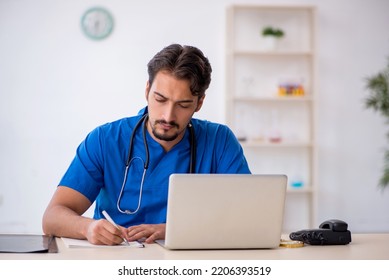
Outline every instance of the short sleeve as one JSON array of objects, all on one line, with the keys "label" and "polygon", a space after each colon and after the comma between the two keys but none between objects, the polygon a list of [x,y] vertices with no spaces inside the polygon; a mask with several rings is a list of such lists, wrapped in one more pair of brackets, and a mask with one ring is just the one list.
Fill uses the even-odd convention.
[{"label": "short sleeve", "polygon": [[103,168],[103,146],[101,134],[104,132],[99,128],[97,128],[90,133],[89,133],[85,140],[78,146],[76,154],[69,167],[58,185],[69,187],[80,192],[88,198],[92,202],[95,200],[100,191],[100,190],[104,183]]}]

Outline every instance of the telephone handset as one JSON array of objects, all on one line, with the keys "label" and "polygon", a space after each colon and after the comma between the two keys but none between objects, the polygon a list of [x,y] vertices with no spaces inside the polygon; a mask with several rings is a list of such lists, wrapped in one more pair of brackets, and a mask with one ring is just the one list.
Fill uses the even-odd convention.
[{"label": "telephone handset", "polygon": [[348,227],[347,223],[341,220],[336,219],[332,219],[324,222],[320,224],[319,229],[315,229],[303,230],[295,232],[290,233],[289,238],[293,240],[301,241],[307,244],[314,245],[345,245],[351,242],[351,232],[347,229]]}]

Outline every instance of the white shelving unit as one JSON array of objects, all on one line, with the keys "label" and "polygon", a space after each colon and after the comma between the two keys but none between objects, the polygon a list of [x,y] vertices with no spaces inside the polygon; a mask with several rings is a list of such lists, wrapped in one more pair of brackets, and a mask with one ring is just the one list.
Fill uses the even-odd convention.
[{"label": "white shelving unit", "polygon": [[[315,198],[317,191],[315,162],[316,148],[314,136],[315,114],[315,54],[314,50],[315,20],[315,8],[310,6],[268,6],[236,5],[228,8],[227,15],[227,74],[226,85],[227,93],[226,116],[227,122],[241,141],[252,172],[257,174],[276,173],[287,174],[289,181],[285,218],[284,230],[293,230],[315,226]],[[262,30],[268,26],[283,29],[285,36],[270,50],[262,34]],[[281,92],[280,87],[288,87],[287,93]]]}]

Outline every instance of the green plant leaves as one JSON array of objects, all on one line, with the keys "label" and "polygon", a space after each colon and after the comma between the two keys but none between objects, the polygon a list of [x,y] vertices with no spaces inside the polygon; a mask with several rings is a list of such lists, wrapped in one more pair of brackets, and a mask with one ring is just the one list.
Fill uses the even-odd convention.
[{"label": "green plant leaves", "polygon": [[[371,108],[379,113],[386,118],[386,123],[389,123],[389,58],[388,63],[385,69],[375,75],[371,76],[366,79],[366,88],[369,90],[370,94],[365,100],[365,104],[367,108]],[[386,188],[389,184],[389,153],[388,149],[385,153],[383,173],[379,181],[379,187]],[[389,132],[387,136],[389,140]]]},{"label": "green plant leaves", "polygon": [[262,31],[262,35],[265,36],[273,36],[279,38],[283,37],[284,35],[284,31],[278,28],[274,28],[270,26],[266,26]]}]

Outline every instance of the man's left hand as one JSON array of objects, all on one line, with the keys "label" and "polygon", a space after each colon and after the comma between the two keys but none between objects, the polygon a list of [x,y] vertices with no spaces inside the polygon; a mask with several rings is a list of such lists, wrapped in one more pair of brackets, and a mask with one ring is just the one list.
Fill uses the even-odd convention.
[{"label": "man's left hand", "polygon": [[145,239],[145,243],[152,243],[156,240],[159,239],[165,239],[165,234],[166,224],[140,224],[142,225],[132,226],[127,229],[127,237],[128,241],[133,241],[141,239]]}]

